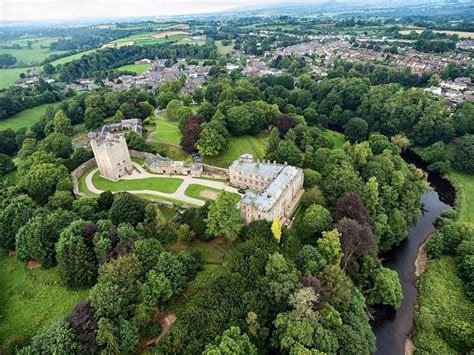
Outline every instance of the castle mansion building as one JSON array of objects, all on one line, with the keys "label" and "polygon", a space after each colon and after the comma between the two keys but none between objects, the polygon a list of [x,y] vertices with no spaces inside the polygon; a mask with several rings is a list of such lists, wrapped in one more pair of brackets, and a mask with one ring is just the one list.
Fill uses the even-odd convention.
[{"label": "castle mansion building", "polygon": [[96,160],[97,165],[102,176],[112,180],[117,180],[126,175],[130,175],[133,171],[133,168],[126,141],[124,135],[114,135],[109,133],[104,136],[94,139],[92,139],[90,143]]},{"label": "castle mansion building", "polygon": [[242,219],[247,225],[253,221],[262,219],[270,221],[278,217],[283,225],[290,217],[296,208],[304,191],[303,188],[303,182],[304,178],[302,169],[291,166],[267,162],[254,161],[253,156],[249,154],[242,154],[239,159],[233,162],[229,169],[230,185],[249,189],[239,203],[239,207]]}]

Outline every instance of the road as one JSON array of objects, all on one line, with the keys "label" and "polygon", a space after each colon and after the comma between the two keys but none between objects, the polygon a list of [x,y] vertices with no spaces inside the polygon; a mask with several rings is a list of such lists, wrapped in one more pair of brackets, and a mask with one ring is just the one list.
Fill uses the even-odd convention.
[{"label": "road", "polygon": [[[216,189],[239,194],[238,193],[237,189],[228,185],[223,182],[199,179],[191,176],[171,175],[161,175],[149,173],[141,166],[137,163],[133,162],[133,166],[138,170],[134,170],[132,174],[121,178],[123,180],[134,180],[146,178],[167,178],[172,177],[184,180],[177,190],[173,193],[166,193],[150,190],[138,190],[126,191],[135,194],[144,194],[153,195],[159,197],[171,198],[177,200],[190,204],[200,206],[204,205],[205,201],[187,196],[185,193],[186,189],[192,184],[196,184]],[[93,183],[92,180],[93,175],[99,170],[96,168],[87,175],[85,180],[87,189],[92,192],[98,194],[102,193],[103,191],[96,188]]]}]

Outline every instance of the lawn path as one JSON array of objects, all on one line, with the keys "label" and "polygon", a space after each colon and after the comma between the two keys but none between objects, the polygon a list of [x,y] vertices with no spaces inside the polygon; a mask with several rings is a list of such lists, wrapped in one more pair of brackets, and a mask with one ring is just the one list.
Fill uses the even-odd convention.
[{"label": "lawn path", "polygon": [[[181,176],[177,175],[171,177],[182,179],[183,183],[179,187],[174,193],[164,193],[152,190],[134,190],[126,191],[135,194],[146,194],[170,198],[196,205],[201,206],[205,204],[205,201],[187,196],[185,193],[186,189],[192,184],[195,184],[238,194],[237,189],[222,182],[198,179],[191,176]],[[134,170],[132,174],[121,178],[121,180],[134,180],[146,178],[168,178],[171,176],[154,174],[150,173],[137,163],[133,162],[132,164],[138,171]],[[94,193],[99,194],[103,192],[95,187],[91,179],[98,170],[97,167],[87,175],[85,181],[88,190]]]}]

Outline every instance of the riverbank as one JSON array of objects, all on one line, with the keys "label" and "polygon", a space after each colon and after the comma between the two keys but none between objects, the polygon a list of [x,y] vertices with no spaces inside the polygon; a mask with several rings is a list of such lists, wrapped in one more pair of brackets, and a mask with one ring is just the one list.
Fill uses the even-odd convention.
[{"label": "riverbank", "polygon": [[[414,334],[412,341],[413,350],[418,350],[429,353],[455,354],[457,352],[450,340],[443,335],[443,324],[453,324],[465,322],[469,324],[472,311],[474,304],[467,299],[463,287],[463,281],[458,277],[455,257],[450,256],[443,256],[438,260],[426,260],[424,273],[420,273],[420,279],[418,287],[417,310],[415,317]],[[472,223],[474,219],[474,176],[457,172],[452,172],[447,176],[456,189],[456,208],[458,221]],[[423,264],[424,249],[420,251],[418,263]],[[411,345],[407,343],[406,351],[411,350]]]},{"label": "riverbank", "polygon": [[[428,259],[427,253],[425,248],[430,239],[432,234],[431,234],[419,248],[417,257],[415,261],[415,275],[419,281],[419,279],[424,271],[426,270]],[[405,341],[405,345],[404,354],[407,355],[411,355],[415,353],[416,348],[412,338],[415,331],[415,325],[413,325],[412,331]],[[419,304],[415,304],[415,314],[416,312]]]}]

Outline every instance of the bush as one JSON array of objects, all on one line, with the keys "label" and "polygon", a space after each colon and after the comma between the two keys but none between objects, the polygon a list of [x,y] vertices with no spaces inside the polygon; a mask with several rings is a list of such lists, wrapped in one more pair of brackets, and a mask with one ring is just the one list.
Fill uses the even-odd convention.
[{"label": "bush", "polygon": [[431,237],[429,241],[426,246],[426,251],[429,257],[435,259],[436,259],[442,256],[444,252],[444,246],[443,235],[439,232],[435,232]]},{"label": "bush", "polygon": [[158,336],[161,332],[161,324],[157,321],[148,326],[146,329],[146,337],[149,338],[154,338]]}]

